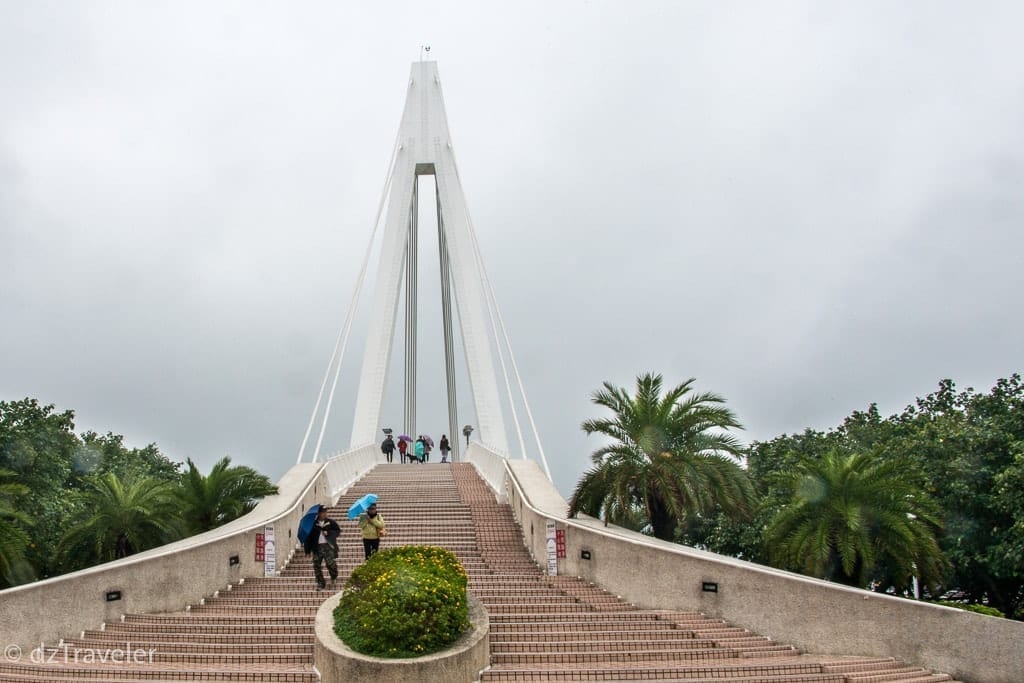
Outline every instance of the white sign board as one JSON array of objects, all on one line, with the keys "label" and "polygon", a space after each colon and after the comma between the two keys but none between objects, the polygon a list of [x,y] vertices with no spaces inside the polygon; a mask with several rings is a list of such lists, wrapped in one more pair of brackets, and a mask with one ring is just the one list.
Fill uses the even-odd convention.
[{"label": "white sign board", "polygon": [[553,576],[557,575],[557,556],[556,533],[556,525],[554,520],[547,520],[546,525],[546,543],[548,574]]},{"label": "white sign board", "polygon": [[264,532],[265,544],[265,557],[264,562],[265,576],[274,576],[276,571],[276,550],[275,531],[273,525],[267,525]]}]

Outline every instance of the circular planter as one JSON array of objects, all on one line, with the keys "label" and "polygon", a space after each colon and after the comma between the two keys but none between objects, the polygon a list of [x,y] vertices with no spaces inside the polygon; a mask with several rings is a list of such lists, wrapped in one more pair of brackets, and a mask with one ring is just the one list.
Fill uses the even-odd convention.
[{"label": "circular planter", "polygon": [[447,649],[417,658],[390,659],[366,655],[353,651],[334,632],[334,611],[341,599],[341,591],[323,602],[316,615],[316,639],[314,653],[314,662],[323,683],[349,683],[362,680],[377,683],[406,683],[411,680],[420,683],[470,683],[477,680],[479,672],[489,666],[489,621],[486,609],[471,593],[467,595],[470,626],[460,639]]}]

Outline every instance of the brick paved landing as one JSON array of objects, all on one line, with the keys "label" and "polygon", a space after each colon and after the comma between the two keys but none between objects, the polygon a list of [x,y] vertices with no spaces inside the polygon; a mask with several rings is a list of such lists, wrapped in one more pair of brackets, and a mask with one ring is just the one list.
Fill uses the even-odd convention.
[{"label": "brick paved landing", "polygon": [[[363,556],[362,545],[355,524],[344,519],[348,506],[361,495],[373,491],[390,532],[381,547],[409,544],[439,545],[456,553],[468,571],[471,589],[490,611],[491,665],[482,675],[481,681],[637,681],[641,680],[730,683],[874,683],[878,682],[937,683],[952,678],[880,658],[813,656],[698,613],[640,609],[576,578],[546,576],[529,557],[508,505],[501,505],[470,464],[447,465],[379,465],[341,497],[331,515],[341,524],[338,589]],[[310,559],[299,550],[278,577],[245,580],[180,613],[133,615],[49,648],[54,664],[0,663],[0,681],[118,681],[224,681],[314,683],[318,679],[312,667],[314,614],[331,590],[316,591]],[[143,657],[141,663],[85,662],[83,653],[119,650]]]}]

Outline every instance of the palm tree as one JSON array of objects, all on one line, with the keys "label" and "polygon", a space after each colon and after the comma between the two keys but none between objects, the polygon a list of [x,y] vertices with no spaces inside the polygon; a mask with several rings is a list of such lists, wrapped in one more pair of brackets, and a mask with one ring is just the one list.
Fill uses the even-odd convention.
[{"label": "palm tree", "polygon": [[58,552],[66,558],[68,567],[79,567],[122,558],[140,551],[160,545],[180,537],[180,520],[172,483],[152,477],[130,478],[123,480],[113,473],[109,472],[89,479],[85,488],[79,495],[78,511],[72,518],[72,525],[59,542]]},{"label": "palm tree", "polygon": [[195,534],[212,529],[241,516],[252,510],[260,498],[277,493],[278,489],[267,477],[246,466],[231,466],[231,458],[226,456],[215,464],[208,475],[203,476],[191,459],[187,460],[188,470],[182,474],[178,496],[183,508],[181,513],[189,533]]},{"label": "palm tree", "polygon": [[779,511],[770,523],[765,535],[773,561],[818,577],[862,587],[885,574],[887,580],[900,589],[907,589],[915,575],[927,586],[938,586],[948,565],[936,542],[936,534],[941,528],[937,505],[915,484],[907,464],[862,453],[846,454],[833,450],[818,458],[804,458],[792,473],[782,476],[782,483],[792,494],[791,502]]},{"label": "palm tree", "polygon": [[570,501],[570,516],[581,512],[603,518],[606,523],[630,518],[638,512],[644,514],[654,537],[674,541],[678,527],[689,516],[707,514],[718,509],[732,516],[746,514],[753,498],[753,489],[739,464],[742,460],[741,444],[726,430],[741,427],[732,411],[724,406],[724,399],[712,393],[692,393],[693,377],[662,394],[662,376],[648,373],[637,378],[635,397],[607,382],[592,397],[593,403],[613,411],[612,418],[587,420],[581,426],[587,434],[602,434],[611,440],[592,454],[593,467],[581,478]]},{"label": "palm tree", "polygon": [[25,550],[29,544],[30,539],[24,528],[31,524],[30,518],[15,507],[15,499],[28,493],[29,489],[25,486],[8,480],[15,478],[16,473],[8,470],[0,470],[0,587],[20,583],[20,576],[27,564],[24,558]]}]

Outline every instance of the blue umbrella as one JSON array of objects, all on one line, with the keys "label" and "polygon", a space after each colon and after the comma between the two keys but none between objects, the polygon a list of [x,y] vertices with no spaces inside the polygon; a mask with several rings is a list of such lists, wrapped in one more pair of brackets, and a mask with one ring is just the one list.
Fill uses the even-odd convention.
[{"label": "blue umbrella", "polygon": [[378,497],[377,494],[372,493],[368,493],[357,500],[348,510],[348,519],[352,520],[357,518],[361,514],[365,512],[370,506],[375,503]]},{"label": "blue umbrella", "polygon": [[323,506],[319,504],[315,504],[309,508],[300,520],[297,536],[300,543],[305,543],[309,535],[312,530],[319,511]]}]

